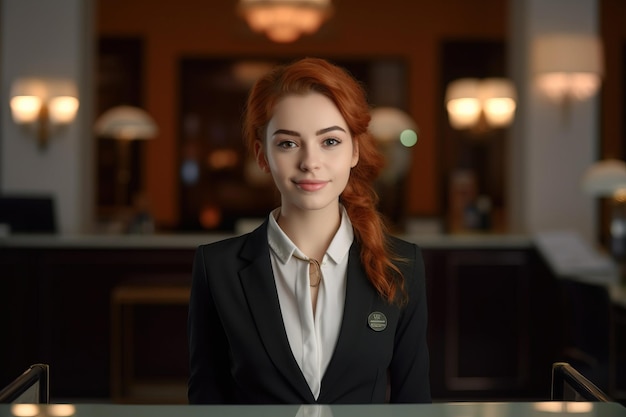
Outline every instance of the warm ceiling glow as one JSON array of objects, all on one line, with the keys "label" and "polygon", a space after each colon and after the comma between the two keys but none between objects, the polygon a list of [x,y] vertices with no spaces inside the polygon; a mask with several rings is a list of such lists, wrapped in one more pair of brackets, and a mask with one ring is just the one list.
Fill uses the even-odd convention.
[{"label": "warm ceiling glow", "polygon": [[302,34],[309,35],[315,33],[332,12],[331,0],[240,0],[239,11],[253,31],[264,34],[271,40],[278,43],[288,43],[296,41]]}]

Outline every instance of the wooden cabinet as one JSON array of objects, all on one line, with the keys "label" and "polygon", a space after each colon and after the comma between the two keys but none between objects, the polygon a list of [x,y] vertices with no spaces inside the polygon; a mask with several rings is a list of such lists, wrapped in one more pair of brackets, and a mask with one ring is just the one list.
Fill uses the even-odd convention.
[{"label": "wooden cabinet", "polygon": [[620,401],[626,405],[626,304],[622,303],[613,307],[612,314],[610,346],[611,352],[611,357],[609,373],[609,394],[615,399]]},{"label": "wooden cabinet", "polygon": [[433,397],[452,400],[467,399],[548,398],[550,390],[550,368],[557,342],[556,317],[550,295],[553,290],[553,279],[533,249],[443,249],[425,251],[429,288],[431,374]]}]

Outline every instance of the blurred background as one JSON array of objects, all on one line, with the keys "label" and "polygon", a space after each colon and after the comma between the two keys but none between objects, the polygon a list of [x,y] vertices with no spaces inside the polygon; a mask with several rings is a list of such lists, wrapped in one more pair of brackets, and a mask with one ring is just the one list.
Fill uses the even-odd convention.
[{"label": "blurred background", "polygon": [[[626,218],[622,191],[626,186],[626,3],[621,0],[385,0],[248,1],[244,0],[0,0],[0,238],[0,293],[12,314],[0,322],[12,343],[1,346],[1,385],[34,361],[51,362],[52,388],[58,398],[106,401],[184,402],[186,292],[195,245],[251,229],[277,205],[275,189],[246,153],[241,140],[241,115],[249,87],[272,66],[308,56],[323,57],[347,69],[363,83],[373,110],[371,129],[388,163],[376,186],[392,231],[422,245],[428,272],[434,399],[535,399],[547,396],[551,361],[565,358],[575,362],[618,399],[626,397],[624,296],[606,289],[621,279]],[[302,19],[303,33],[291,26]],[[79,385],[86,371],[93,376]]]}]

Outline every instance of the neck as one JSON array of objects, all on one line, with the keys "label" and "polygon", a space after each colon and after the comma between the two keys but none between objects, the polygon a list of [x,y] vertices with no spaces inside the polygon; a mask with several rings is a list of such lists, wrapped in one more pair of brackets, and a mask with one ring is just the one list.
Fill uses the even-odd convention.
[{"label": "neck", "polygon": [[281,228],[300,250],[308,257],[321,261],[340,225],[341,219],[339,207],[337,207],[320,210],[308,210],[304,211],[286,210],[282,206],[279,212],[278,223]]}]

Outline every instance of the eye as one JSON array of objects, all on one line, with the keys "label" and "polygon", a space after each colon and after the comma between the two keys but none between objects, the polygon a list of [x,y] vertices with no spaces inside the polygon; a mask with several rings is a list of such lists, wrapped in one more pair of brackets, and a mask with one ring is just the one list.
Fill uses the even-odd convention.
[{"label": "eye", "polygon": [[335,138],[326,138],[323,143],[325,145],[323,146],[331,147],[339,145],[341,142],[339,139]]},{"label": "eye", "polygon": [[278,141],[277,146],[280,148],[285,149],[289,149],[294,148],[297,146],[295,142],[290,140],[283,140],[279,142]]}]

